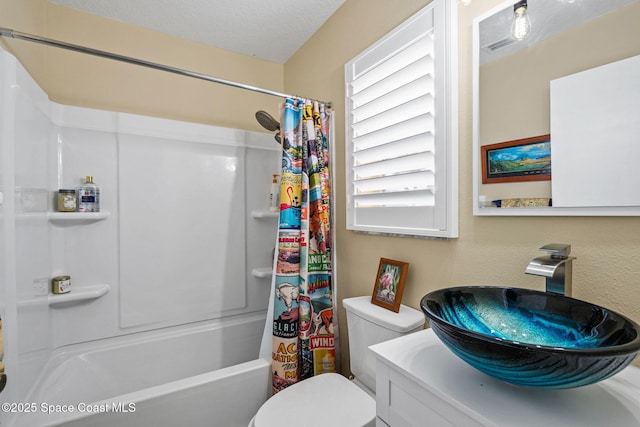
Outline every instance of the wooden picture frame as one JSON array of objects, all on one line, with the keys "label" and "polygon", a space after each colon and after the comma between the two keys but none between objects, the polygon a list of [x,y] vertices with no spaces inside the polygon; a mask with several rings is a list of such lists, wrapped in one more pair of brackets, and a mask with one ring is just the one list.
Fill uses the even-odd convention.
[{"label": "wooden picture frame", "polygon": [[550,134],[482,146],[481,145],[482,184],[492,183],[551,180],[551,167]]},{"label": "wooden picture frame", "polygon": [[381,257],[372,296],[372,303],[397,313],[399,311],[407,273],[409,265],[409,263],[389,259]]}]

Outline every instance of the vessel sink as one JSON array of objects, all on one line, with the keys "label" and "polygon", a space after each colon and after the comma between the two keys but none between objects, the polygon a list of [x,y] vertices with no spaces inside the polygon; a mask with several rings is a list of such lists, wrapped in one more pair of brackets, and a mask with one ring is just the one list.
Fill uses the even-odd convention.
[{"label": "vessel sink", "polygon": [[440,289],[422,297],[421,306],[436,336],[457,356],[484,373],[519,386],[555,389],[572,388],[592,384],[612,376],[630,364],[640,351],[640,326],[632,320],[611,310],[583,301],[553,293],[510,287],[469,286]]}]

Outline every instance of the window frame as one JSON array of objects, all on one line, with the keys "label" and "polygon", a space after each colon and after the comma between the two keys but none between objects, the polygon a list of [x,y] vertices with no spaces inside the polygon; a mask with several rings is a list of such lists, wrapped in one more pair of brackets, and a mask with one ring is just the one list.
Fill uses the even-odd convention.
[{"label": "window frame", "polygon": [[[347,216],[346,225],[347,230],[381,234],[442,238],[458,238],[458,73],[457,6],[455,1],[435,0],[345,64],[345,159]],[[423,36],[433,30],[434,50],[434,113],[435,165],[434,169],[435,181],[434,191],[435,201],[432,221],[435,226],[402,226],[402,220],[393,219],[393,209],[384,213],[385,205],[378,208],[381,215],[388,215],[384,222],[395,221],[394,225],[361,224],[357,222],[357,208],[355,202],[354,161],[353,128],[354,124],[352,94],[350,87],[356,75],[361,76],[374,67],[374,63],[364,71],[357,71],[358,66],[362,67],[358,61],[371,62],[371,57],[376,58],[376,50],[383,52],[386,56],[379,55],[376,64],[398,52],[402,51],[407,44],[394,48],[394,36],[401,35],[403,31],[415,31],[415,24],[429,19],[428,14],[432,14],[433,25],[419,34]]]}]

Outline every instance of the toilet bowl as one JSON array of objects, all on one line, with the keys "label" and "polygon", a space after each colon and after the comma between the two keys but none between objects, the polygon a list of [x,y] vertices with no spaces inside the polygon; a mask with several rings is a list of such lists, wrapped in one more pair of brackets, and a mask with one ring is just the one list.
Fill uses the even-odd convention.
[{"label": "toilet bowl", "polygon": [[352,381],[339,374],[333,373],[321,374],[297,383],[277,393],[265,402],[251,421],[248,427],[279,427],[284,424],[301,425],[308,427],[325,427],[329,425],[349,427],[374,426],[376,421],[375,392],[375,357],[368,347],[375,344],[423,329],[425,320],[422,312],[403,305],[397,313],[372,304],[370,296],[343,299],[343,305],[347,313],[351,370],[356,378]]}]

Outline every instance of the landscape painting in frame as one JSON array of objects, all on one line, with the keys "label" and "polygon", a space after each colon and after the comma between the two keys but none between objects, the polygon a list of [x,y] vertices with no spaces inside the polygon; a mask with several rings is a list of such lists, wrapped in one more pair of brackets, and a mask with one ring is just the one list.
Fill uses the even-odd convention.
[{"label": "landscape painting in frame", "polygon": [[551,163],[550,134],[539,136],[483,146],[481,147],[482,169],[482,183],[529,181],[551,180]]}]

